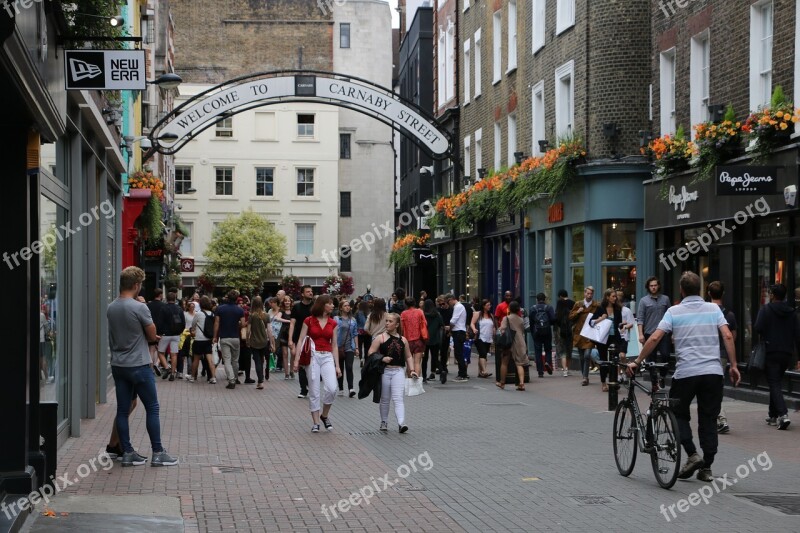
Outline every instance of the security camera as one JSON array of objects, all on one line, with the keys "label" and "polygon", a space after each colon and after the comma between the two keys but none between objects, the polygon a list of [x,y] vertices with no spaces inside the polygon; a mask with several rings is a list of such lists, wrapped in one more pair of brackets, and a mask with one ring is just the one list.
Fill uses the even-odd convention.
[{"label": "security camera", "polygon": [[433,175],[433,167],[432,165],[430,166],[424,166],[420,167],[420,173],[423,174],[428,174]]},{"label": "security camera", "polygon": [[148,149],[152,148],[152,143],[149,138],[145,138],[140,141],[140,147],[143,149]]},{"label": "security camera", "polygon": [[786,207],[792,208],[796,206],[797,192],[797,185],[791,185],[784,188],[784,196]]}]

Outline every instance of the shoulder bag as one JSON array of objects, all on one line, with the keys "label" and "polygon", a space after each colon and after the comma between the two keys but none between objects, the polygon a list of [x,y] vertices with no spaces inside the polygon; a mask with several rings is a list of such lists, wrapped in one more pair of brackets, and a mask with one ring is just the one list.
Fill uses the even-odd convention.
[{"label": "shoulder bag", "polygon": [[300,356],[298,364],[301,366],[307,366],[311,364],[311,354],[315,347],[314,343],[310,336],[307,335],[304,340],[300,352]]},{"label": "shoulder bag", "polygon": [[766,352],[766,343],[764,340],[760,340],[753,348],[751,352],[748,367],[750,369],[764,370],[765,366]]}]

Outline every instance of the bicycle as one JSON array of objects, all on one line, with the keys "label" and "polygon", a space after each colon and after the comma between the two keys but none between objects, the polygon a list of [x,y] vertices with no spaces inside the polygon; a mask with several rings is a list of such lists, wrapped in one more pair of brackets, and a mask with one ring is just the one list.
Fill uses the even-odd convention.
[{"label": "bicycle", "polygon": [[[667,398],[666,391],[659,389],[655,375],[655,370],[667,367],[667,363],[657,363],[643,362],[639,369],[647,368],[651,374],[651,388],[649,389],[636,380],[636,373],[627,380],[628,396],[617,404],[614,419],[614,434],[613,445],[616,465],[621,475],[626,477],[630,475],[634,467],[638,451],[650,454],[653,471],[657,481],[662,488],[669,489],[675,484],[680,469],[681,459],[681,448],[677,420],[670,407],[680,400]],[[637,388],[647,393],[651,400],[650,406],[645,414],[641,412],[635,392]],[[627,365],[616,360],[605,364],[614,367],[613,372],[618,367],[627,369]]]}]

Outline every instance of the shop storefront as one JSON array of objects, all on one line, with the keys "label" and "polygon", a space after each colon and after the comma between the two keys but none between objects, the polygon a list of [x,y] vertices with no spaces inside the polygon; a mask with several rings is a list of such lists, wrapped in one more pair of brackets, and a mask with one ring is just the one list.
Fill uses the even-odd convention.
[{"label": "shop storefront", "polygon": [[523,275],[522,226],[522,218],[519,213],[507,213],[487,221],[482,242],[483,263],[485,268],[483,297],[491,299],[495,305],[500,302],[505,291],[510,291],[515,297],[523,295],[524,284]]},{"label": "shop storefront", "polygon": [[652,181],[645,184],[645,229],[655,234],[658,275],[668,294],[675,303],[680,297],[678,282],[682,271],[691,270],[700,274],[704,292],[708,282],[722,280],[726,288],[725,305],[734,312],[739,323],[739,333],[736,340],[738,354],[749,354],[752,346],[753,334],[752,328],[760,308],[769,301],[768,288],[771,283],[783,283],[788,287],[790,304],[795,290],[800,288],[800,219],[797,208],[798,164],[798,145],[792,145],[775,152],[768,161],[756,165],[746,157],[731,161],[724,167],[718,167],[713,179],[694,183],[695,174],[690,172],[674,175],[664,182]]},{"label": "shop storefront", "polygon": [[474,297],[484,298],[483,287],[484,262],[482,264],[482,238],[478,236],[479,224],[473,224],[472,227],[462,230],[454,230],[449,227],[441,226],[431,229],[430,249],[435,256],[435,273],[436,277],[435,290],[437,295],[452,292],[458,296],[463,294],[469,300]]},{"label": "shop storefront", "polygon": [[653,238],[643,230],[644,207],[642,200],[642,182],[650,176],[649,166],[639,161],[629,163],[595,163],[581,166],[575,184],[558,198],[536,200],[528,211],[529,222],[525,224],[526,247],[528,287],[526,306],[535,303],[535,294],[543,292],[551,303],[556,301],[558,291],[565,288],[573,300],[582,299],[584,286],[592,285],[595,289],[595,298],[599,300],[606,289],[612,287],[624,291],[626,301],[635,301],[641,293],[643,282],[654,270],[652,258]]}]

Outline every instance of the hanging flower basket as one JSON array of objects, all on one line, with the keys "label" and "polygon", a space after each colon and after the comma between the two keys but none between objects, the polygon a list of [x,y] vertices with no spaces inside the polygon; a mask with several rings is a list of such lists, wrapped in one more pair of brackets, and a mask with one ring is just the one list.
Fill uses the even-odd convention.
[{"label": "hanging flower basket", "polygon": [[286,293],[288,295],[294,300],[300,299],[302,291],[302,287],[303,283],[297,276],[292,275],[288,275],[283,277],[281,282],[282,288]]},{"label": "hanging flower basket", "polygon": [[137,171],[129,176],[128,181],[132,196],[135,189],[148,189],[160,200],[164,200],[164,186],[163,182],[149,171]]},{"label": "hanging flower basket", "polygon": [[349,276],[329,275],[331,276],[326,277],[323,283],[322,290],[323,294],[328,294],[334,296],[342,295],[347,296],[354,292],[353,278]]},{"label": "hanging flower basket", "polygon": [[795,125],[800,119],[800,108],[795,108],[791,102],[786,101],[781,87],[777,86],[772,96],[771,106],[760,109],[749,116],[742,128],[748,135],[748,139],[755,142],[752,149],[754,153],[754,160],[759,161],[766,159],[775,149],[789,142],[795,130]]}]

